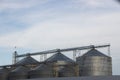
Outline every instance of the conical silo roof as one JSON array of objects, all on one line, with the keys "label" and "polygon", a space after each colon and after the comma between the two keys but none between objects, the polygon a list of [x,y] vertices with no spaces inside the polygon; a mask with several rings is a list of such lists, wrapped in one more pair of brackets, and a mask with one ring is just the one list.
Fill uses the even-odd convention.
[{"label": "conical silo roof", "polygon": [[52,66],[50,65],[44,64],[40,64],[40,65],[33,69],[33,71],[43,71],[52,70]]},{"label": "conical silo roof", "polygon": [[48,68],[49,67],[45,64],[40,64],[40,65],[33,69],[36,70],[43,70]]},{"label": "conical silo roof", "polygon": [[30,79],[31,78],[36,78],[49,77],[53,77],[53,72],[54,74],[53,69],[53,67],[49,65],[45,64],[41,64],[29,72]]},{"label": "conical silo roof", "polygon": [[31,64],[35,64],[39,63],[39,62],[30,56],[27,56],[27,57],[21,60],[14,65],[24,65]]},{"label": "conical silo roof", "polygon": [[74,61],[66,56],[59,52],[55,54],[46,60],[46,62],[50,62],[59,61],[71,62],[75,62]]},{"label": "conical silo roof", "polygon": [[20,66],[10,72],[8,76],[8,80],[14,80],[21,79],[25,79],[29,76],[28,75],[29,68],[22,66]]},{"label": "conical silo roof", "polygon": [[86,53],[81,56],[99,56],[104,57],[108,57],[108,56],[97,50],[93,48],[93,49],[90,50]]},{"label": "conical silo roof", "polygon": [[29,71],[29,68],[21,66],[18,67],[10,72],[14,73],[18,73],[22,72],[23,73]]}]

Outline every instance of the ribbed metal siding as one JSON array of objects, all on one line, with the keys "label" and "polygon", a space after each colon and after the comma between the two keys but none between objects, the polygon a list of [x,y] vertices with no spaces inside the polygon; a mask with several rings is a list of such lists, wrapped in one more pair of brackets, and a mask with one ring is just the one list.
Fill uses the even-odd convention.
[{"label": "ribbed metal siding", "polygon": [[3,68],[4,69],[0,69],[0,80],[7,80],[8,73],[9,71],[7,69]]},{"label": "ribbed metal siding", "polygon": [[79,68],[77,64],[75,63],[70,63],[63,61],[58,61],[53,63],[53,68],[55,73],[55,77],[70,77],[79,76]]},{"label": "ribbed metal siding", "polygon": [[77,63],[79,63],[80,67],[80,76],[108,76],[112,75],[112,68],[111,57],[96,56],[87,56],[85,57],[81,57],[77,58]]},{"label": "ribbed metal siding", "polygon": [[59,77],[73,77],[78,76],[77,73],[77,67],[75,66],[68,66],[70,65],[66,66],[62,69],[59,71]]}]

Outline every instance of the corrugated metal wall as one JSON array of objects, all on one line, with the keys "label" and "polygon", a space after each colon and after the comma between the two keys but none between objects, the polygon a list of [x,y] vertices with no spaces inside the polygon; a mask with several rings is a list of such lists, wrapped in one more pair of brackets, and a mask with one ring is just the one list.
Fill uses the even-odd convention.
[{"label": "corrugated metal wall", "polygon": [[112,75],[112,61],[111,57],[103,55],[103,54],[95,50],[96,51],[89,51],[84,55],[82,56],[77,58],[77,63],[79,64],[80,70],[80,76],[108,76]]}]

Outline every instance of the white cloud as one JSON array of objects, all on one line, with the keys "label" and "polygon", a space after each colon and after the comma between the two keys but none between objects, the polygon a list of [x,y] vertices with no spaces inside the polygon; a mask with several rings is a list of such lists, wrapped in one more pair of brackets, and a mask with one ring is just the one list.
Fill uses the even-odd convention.
[{"label": "white cloud", "polygon": [[0,10],[4,10],[8,9],[6,10],[11,9],[16,9],[14,10],[21,9],[30,8],[39,4],[40,5],[47,3],[49,0],[25,0],[27,1],[21,0],[16,0],[18,1],[14,0],[10,0],[12,1],[6,0],[2,1],[0,1]]},{"label": "white cloud", "polygon": [[76,5],[75,7],[82,8],[111,8],[113,7],[116,8],[114,7],[119,8],[120,7],[118,3],[116,2],[118,1],[112,0],[72,0],[72,3]]},{"label": "white cloud", "polygon": [[[118,18],[120,15],[117,13],[111,13],[109,14],[105,14],[94,16],[88,15],[84,16],[78,15],[73,15],[72,17],[68,16],[64,17],[64,16],[60,18],[56,19],[49,20],[46,22],[45,22],[34,24],[29,28],[21,32],[16,32],[11,34],[5,35],[0,37],[0,42],[1,46],[11,46],[15,45],[21,47],[39,48],[43,48],[48,47],[50,48],[52,45],[52,48],[57,47],[55,46],[61,47],[67,45],[69,46],[70,44],[73,45],[86,43],[95,43],[100,41],[102,44],[102,42],[106,42],[112,41],[107,39],[114,37],[117,38],[117,37],[120,33],[119,32],[119,25],[120,18]],[[101,40],[105,39],[106,40],[102,41]],[[114,40],[115,39],[111,40],[114,41]],[[102,36],[102,39],[101,38]]]}]

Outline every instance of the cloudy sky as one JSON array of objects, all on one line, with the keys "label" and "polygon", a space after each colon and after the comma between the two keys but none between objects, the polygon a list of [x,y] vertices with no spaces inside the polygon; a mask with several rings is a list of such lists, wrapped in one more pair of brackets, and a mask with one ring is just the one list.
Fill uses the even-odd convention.
[{"label": "cloudy sky", "polygon": [[115,0],[0,0],[0,65],[11,64],[12,62],[12,55],[14,51],[14,47],[17,46],[17,50],[19,54],[21,54],[31,52],[36,52],[41,51],[58,48],[64,48],[81,46],[85,46],[93,44],[98,45],[111,43],[111,55],[113,58],[113,74],[116,75],[120,75],[120,43],[120,3],[119,3]]}]

